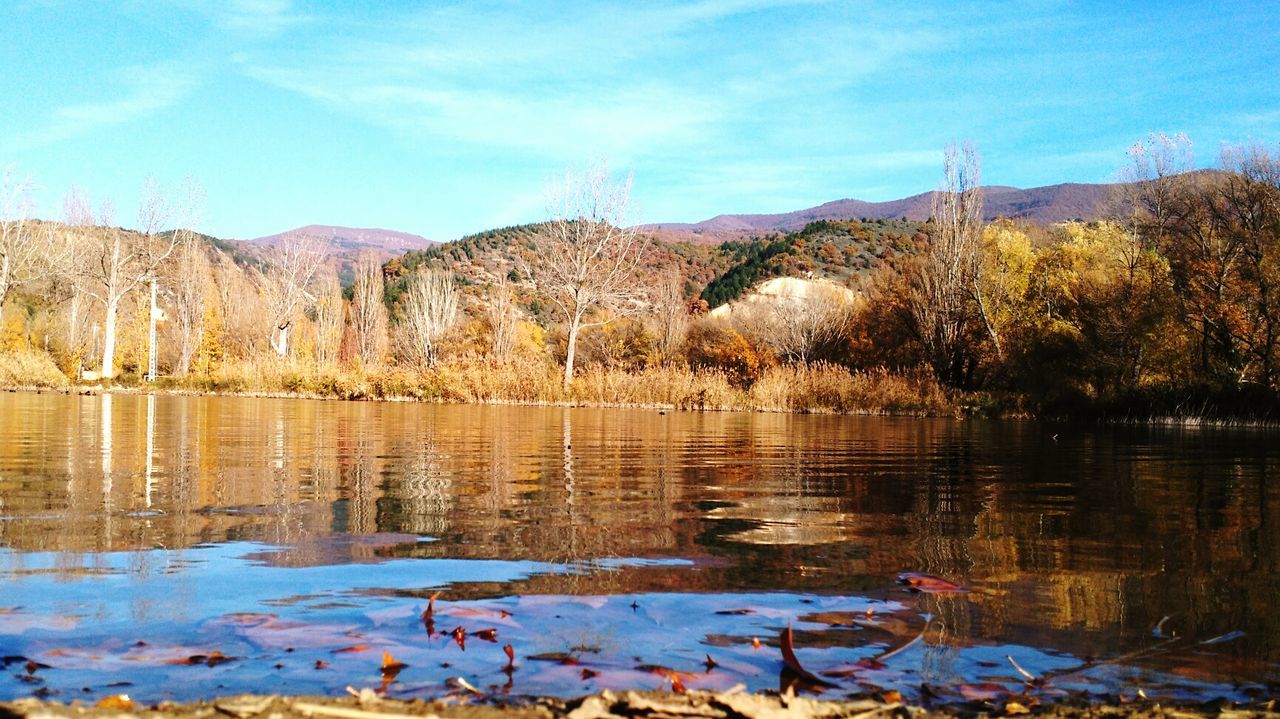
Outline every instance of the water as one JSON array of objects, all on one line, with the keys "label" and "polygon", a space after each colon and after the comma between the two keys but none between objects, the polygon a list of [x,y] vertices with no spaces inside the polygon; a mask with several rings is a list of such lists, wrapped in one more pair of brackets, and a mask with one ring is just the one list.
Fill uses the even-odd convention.
[{"label": "water", "polygon": [[[486,693],[578,695],[604,688],[670,687],[776,689],[795,678],[782,673],[781,633],[791,625],[798,661],[830,683],[825,696],[896,691],[917,702],[1048,701],[1080,693],[1196,700],[1274,696],[1280,677],[1280,484],[1274,480],[1280,449],[1273,434],[928,420],[544,408],[443,406],[264,399],[0,394],[0,695],[89,700],[121,692],[149,702],[253,691],[335,694],[367,685],[397,696],[439,696],[457,676]],[[955,583],[965,591],[912,593],[896,582],[903,572],[924,572]],[[384,652],[407,667],[383,673]],[[1028,688],[1017,667],[1043,680]],[[422,614],[438,591],[429,622]]]}]

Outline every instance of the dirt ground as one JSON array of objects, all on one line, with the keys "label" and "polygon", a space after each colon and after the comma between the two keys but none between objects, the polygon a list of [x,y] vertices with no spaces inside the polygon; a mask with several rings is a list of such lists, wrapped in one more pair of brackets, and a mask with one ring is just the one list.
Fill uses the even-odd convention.
[{"label": "dirt ground", "polygon": [[460,696],[431,701],[383,699],[368,690],[345,697],[291,697],[246,695],[188,704],[162,703],[155,706],[139,706],[122,696],[108,698],[94,706],[52,703],[34,699],[0,703],[0,719],[266,719],[523,719],[785,719],[927,719],[934,716],[1029,716],[1098,719],[1199,718],[1240,719],[1253,718],[1280,719],[1275,701],[1261,708],[1236,708],[1220,705],[1165,707],[1153,703],[1066,705],[1028,708],[1012,703],[999,707],[959,707],[942,712],[873,700],[834,702],[791,696],[696,692],[682,694],[651,692],[609,692],[568,700],[550,698],[507,700]]}]

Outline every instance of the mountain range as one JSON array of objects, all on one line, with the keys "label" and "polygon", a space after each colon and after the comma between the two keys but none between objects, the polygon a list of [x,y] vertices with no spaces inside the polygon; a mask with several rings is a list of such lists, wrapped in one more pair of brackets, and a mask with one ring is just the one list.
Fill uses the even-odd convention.
[{"label": "mountain range", "polygon": [[[794,233],[814,221],[859,219],[924,221],[930,216],[935,192],[931,191],[895,200],[872,202],[855,199],[840,199],[809,208],[776,214],[723,214],[695,223],[663,222],[640,225],[641,229],[661,239],[710,244],[757,235]],[[1011,218],[1046,224],[1074,220],[1093,220],[1103,215],[1107,203],[1122,185],[1116,184],[1063,183],[1026,189],[1006,186],[988,186],[984,188],[985,219]],[[289,231],[248,240],[251,244],[273,246],[292,235],[306,235],[319,240],[328,255],[350,261],[362,252],[371,251],[385,261],[411,251],[422,251],[441,244],[418,235],[380,228],[355,228],[327,225],[309,225]]]},{"label": "mountain range", "polygon": [[[930,217],[934,191],[895,200],[871,202],[854,199],[840,199],[805,209],[775,214],[722,214],[697,223],[654,223],[641,227],[665,239],[690,239],[715,242],[755,234],[793,232],[816,220],[875,219],[900,219],[923,221]],[[1005,186],[985,186],[985,219],[1014,218],[1044,224],[1075,220],[1091,220],[1100,217],[1108,201],[1121,185],[1064,183],[1025,189]]]}]

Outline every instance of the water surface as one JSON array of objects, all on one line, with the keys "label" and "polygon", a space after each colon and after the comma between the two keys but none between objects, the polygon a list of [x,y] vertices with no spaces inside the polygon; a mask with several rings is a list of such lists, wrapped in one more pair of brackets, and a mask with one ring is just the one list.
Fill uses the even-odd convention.
[{"label": "water surface", "polygon": [[[6,656],[0,698],[42,694],[65,700],[125,692],[147,701],[249,691],[336,692],[369,685],[399,696],[440,695],[457,676],[486,692],[577,695],[601,688],[669,687],[672,675],[691,688],[780,687],[780,633],[790,624],[803,667],[829,680],[828,697],[893,690],[920,701],[998,701],[1022,692],[1045,701],[1078,692],[1196,699],[1274,695],[1280,676],[1280,520],[1279,447],[1271,434],[932,420],[220,398],[0,394],[0,654]],[[927,573],[957,583],[965,592],[913,593],[895,582],[903,572]],[[379,671],[384,652],[407,666],[390,678]],[[1043,681],[1028,689],[1014,664]],[[429,623],[421,615],[439,592]]]}]

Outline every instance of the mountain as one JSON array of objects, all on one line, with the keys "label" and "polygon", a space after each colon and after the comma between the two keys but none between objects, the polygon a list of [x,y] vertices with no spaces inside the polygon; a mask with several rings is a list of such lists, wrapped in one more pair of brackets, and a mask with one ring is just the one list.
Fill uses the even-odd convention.
[{"label": "mountain", "polygon": [[427,249],[439,243],[414,234],[378,228],[354,228],[324,225],[309,225],[285,232],[253,239],[248,242],[276,246],[288,236],[304,235],[321,241],[330,255],[353,255],[365,250],[372,250],[388,259],[393,256],[399,256],[409,251]]},{"label": "mountain", "polygon": [[[659,223],[642,226],[647,230],[665,238],[691,239],[690,235],[706,240],[719,241],[763,233],[798,231],[809,223],[821,220],[876,219],[904,219],[921,222],[930,216],[934,191],[900,199],[882,202],[870,202],[854,199],[844,199],[797,211],[775,214],[724,214],[696,223]],[[985,187],[985,219],[1016,218],[1046,224],[1076,219],[1089,220],[1099,218],[1108,199],[1119,185],[1112,184],[1093,184],[1066,183],[1025,189],[1003,186]]]}]

